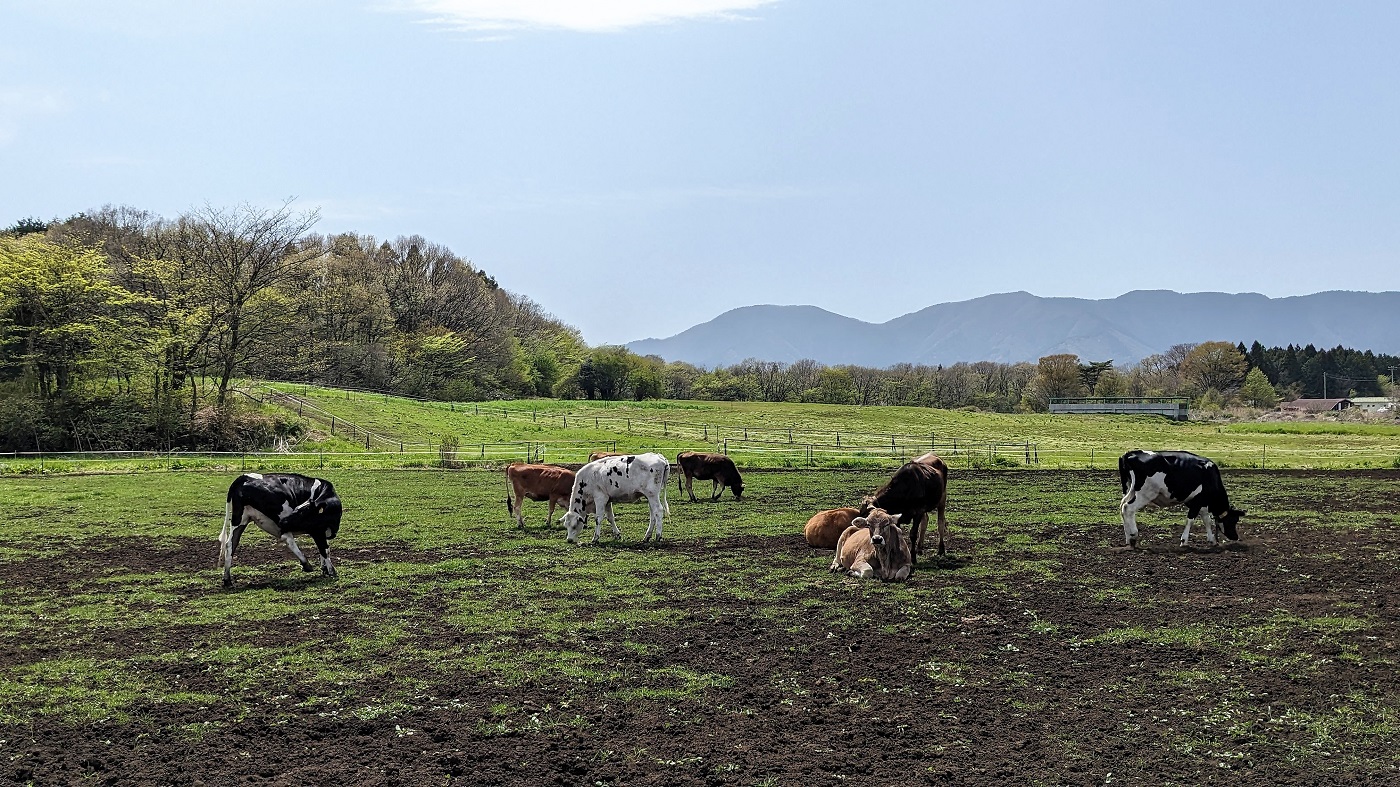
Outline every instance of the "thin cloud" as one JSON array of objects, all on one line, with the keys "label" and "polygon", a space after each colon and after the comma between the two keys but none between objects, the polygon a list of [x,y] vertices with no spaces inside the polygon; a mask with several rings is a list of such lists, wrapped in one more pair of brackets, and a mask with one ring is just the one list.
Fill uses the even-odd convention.
[{"label": "thin cloud", "polygon": [[452,30],[487,33],[538,30],[563,30],[579,32],[614,32],[631,28],[702,19],[745,19],[748,13],[780,0],[400,0],[394,7],[424,16],[424,23]]}]

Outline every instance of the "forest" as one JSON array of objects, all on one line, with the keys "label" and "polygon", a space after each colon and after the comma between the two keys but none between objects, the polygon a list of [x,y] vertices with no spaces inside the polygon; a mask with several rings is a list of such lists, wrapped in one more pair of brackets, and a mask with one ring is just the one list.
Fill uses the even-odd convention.
[{"label": "forest", "polygon": [[1051,398],[1073,396],[1188,396],[1198,408],[1267,407],[1297,397],[1395,394],[1391,379],[1400,358],[1351,348],[1273,347],[1224,340],[1181,345],[1126,365],[1055,354],[1031,363],[970,362],[936,367],[900,364],[887,368],[753,360],[710,370],[613,346],[588,347],[580,333],[447,248],[416,235],[385,240],[358,234],[319,235],[314,231],[320,215],[284,204],[276,208],[203,206],[170,219],[128,206],[108,206],[60,220],[21,219],[0,234],[0,451],[258,447],[302,429],[296,418],[269,416],[239,401],[238,381],[253,378],[314,383],[457,401],[534,397],[605,399],[693,399],[972,408],[1001,412],[1044,411]]}]

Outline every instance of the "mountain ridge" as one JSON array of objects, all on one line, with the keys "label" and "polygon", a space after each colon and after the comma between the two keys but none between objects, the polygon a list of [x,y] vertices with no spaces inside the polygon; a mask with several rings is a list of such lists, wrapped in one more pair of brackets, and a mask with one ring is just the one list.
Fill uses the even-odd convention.
[{"label": "mountain ridge", "polygon": [[936,304],[876,324],[808,305],[750,305],[732,309],[672,336],[637,340],[624,345],[631,351],[710,368],[753,358],[789,363],[806,357],[828,365],[848,364],[883,368],[899,363],[946,365],[963,361],[1032,362],[1045,355],[1068,351],[1086,359],[1132,363],[1177,344],[1215,340],[1263,342],[1266,346],[1300,345],[1338,346],[1400,355],[1400,292],[1330,290],[1306,295],[1271,298],[1258,293],[1181,292],[1159,290],[1133,290],[1108,300],[1037,296],[1024,291],[995,293],[968,300]]}]

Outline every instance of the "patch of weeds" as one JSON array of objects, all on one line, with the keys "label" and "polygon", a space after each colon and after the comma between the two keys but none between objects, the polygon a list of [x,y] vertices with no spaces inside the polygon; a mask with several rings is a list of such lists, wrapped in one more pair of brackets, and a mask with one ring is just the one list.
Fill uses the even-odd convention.
[{"label": "patch of weeds", "polygon": [[0,723],[25,724],[30,713],[57,716],[70,722],[125,721],[127,708],[138,700],[159,694],[163,686],[132,673],[119,664],[84,658],[70,658],[44,661],[9,669],[0,674]]}]

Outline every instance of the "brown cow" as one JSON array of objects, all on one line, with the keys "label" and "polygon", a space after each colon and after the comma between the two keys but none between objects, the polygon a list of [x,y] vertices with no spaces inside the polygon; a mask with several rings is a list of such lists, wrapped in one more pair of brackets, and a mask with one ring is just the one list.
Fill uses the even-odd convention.
[{"label": "brown cow", "polygon": [[[549,511],[547,521],[551,521],[555,506],[567,507],[576,475],[568,469],[546,464],[511,464],[505,470],[508,483],[508,494],[506,500],[508,512],[514,515],[520,528],[524,528],[523,511],[523,498],[535,501],[549,500]],[[515,498],[512,506],[512,494]]]},{"label": "brown cow", "polygon": [[928,453],[900,467],[885,485],[863,501],[861,508],[862,515],[875,508],[879,508],[897,516],[910,527],[910,534],[916,556],[923,553],[929,511],[936,512],[939,537],[938,554],[945,555],[947,537],[945,512],[946,508],[948,467],[935,453]]},{"label": "brown cow", "polygon": [[601,458],[616,456],[625,456],[625,453],[600,451],[599,451],[591,452],[588,458],[589,462],[595,461]]},{"label": "brown cow", "polygon": [[913,559],[909,540],[898,524],[898,518],[876,507],[865,516],[856,518],[841,536],[836,546],[836,553],[830,566],[831,571],[845,571],[847,575],[861,579],[878,579],[882,581],[905,581],[912,571]]},{"label": "brown cow", "polygon": [[818,548],[835,548],[841,536],[860,512],[854,508],[847,507],[819,512],[808,521],[804,528],[804,537],[810,546]]},{"label": "brown cow", "polygon": [[678,486],[688,493],[691,501],[697,501],[692,489],[692,479],[705,480],[712,480],[712,501],[719,499],[726,486],[731,489],[736,500],[742,500],[743,481],[732,459],[725,454],[684,451],[677,456],[677,463],[681,471],[678,477]]}]

